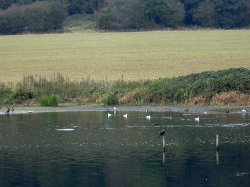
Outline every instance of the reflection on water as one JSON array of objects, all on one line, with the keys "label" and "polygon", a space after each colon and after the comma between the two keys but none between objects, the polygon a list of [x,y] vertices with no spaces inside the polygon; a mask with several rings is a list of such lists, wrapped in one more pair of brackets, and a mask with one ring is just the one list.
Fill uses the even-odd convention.
[{"label": "reflection on water", "polygon": [[[108,117],[107,112],[65,112],[61,113],[49,113],[12,115],[8,117],[4,115],[0,116],[0,186],[20,186],[24,187],[31,186],[120,186],[227,186],[249,186],[250,180],[250,114],[243,115],[237,114],[207,114],[199,115],[199,122],[193,120],[198,115],[190,114],[160,112],[150,113],[150,120],[146,118],[146,112],[127,112],[127,118],[123,118],[125,113],[119,112]],[[166,127],[165,139],[166,151],[162,149],[162,138],[158,138],[159,134],[165,125]],[[215,147],[216,135],[219,134],[219,150]]]}]

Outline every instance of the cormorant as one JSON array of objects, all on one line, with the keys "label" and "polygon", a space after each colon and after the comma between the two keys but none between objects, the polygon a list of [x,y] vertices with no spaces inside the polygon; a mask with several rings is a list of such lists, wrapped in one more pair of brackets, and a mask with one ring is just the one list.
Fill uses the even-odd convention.
[{"label": "cormorant", "polygon": [[164,136],[164,135],[166,131],[166,125],[164,128],[160,133],[158,138],[162,136]]}]

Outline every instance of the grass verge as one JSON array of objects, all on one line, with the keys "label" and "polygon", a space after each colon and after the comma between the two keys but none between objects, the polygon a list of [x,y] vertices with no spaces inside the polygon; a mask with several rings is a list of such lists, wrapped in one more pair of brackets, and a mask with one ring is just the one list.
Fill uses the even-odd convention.
[{"label": "grass verge", "polygon": [[250,105],[250,70],[245,68],[234,68],[230,69],[217,71],[208,71],[170,79],[168,78],[154,80],[132,81],[116,80],[118,81],[97,81],[86,79],[79,82],[71,81],[60,74],[55,75],[54,77],[50,79],[40,76],[30,76],[24,77],[23,81],[15,85],[9,86],[2,84],[0,87],[0,100],[1,104],[8,104],[39,103],[43,106],[57,106],[59,102],[64,103],[73,103],[81,105],[94,103],[99,104],[110,105],[127,104],[140,106],[146,104],[175,104],[198,105],[220,104],[225,105],[233,104],[234,105]]}]

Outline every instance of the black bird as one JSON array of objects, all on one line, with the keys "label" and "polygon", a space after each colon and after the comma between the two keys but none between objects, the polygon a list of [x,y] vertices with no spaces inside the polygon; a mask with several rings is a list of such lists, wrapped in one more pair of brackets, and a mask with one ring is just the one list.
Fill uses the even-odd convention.
[{"label": "black bird", "polygon": [[10,109],[10,107],[7,107],[7,109],[6,114],[9,115]]},{"label": "black bird", "polygon": [[159,137],[158,138],[162,136],[164,136],[164,135],[166,131],[166,125],[164,128],[160,133]]}]

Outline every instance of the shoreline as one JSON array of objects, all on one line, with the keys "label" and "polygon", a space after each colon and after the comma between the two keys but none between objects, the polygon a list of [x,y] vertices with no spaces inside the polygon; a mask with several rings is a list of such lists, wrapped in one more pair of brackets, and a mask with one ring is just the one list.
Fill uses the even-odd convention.
[{"label": "shoreline", "polygon": [[[147,112],[145,111],[152,112],[168,112],[191,113],[195,113],[212,114],[216,113],[235,114],[243,113],[242,110],[244,109],[249,112],[250,112],[250,106],[232,106],[216,105],[210,106],[212,105],[203,106],[191,105],[193,106],[177,105],[147,105],[143,106],[123,105],[116,105],[116,110],[119,112]],[[110,111],[114,111],[113,106],[95,105],[74,105],[69,104],[65,105],[65,104],[60,106],[54,107],[29,106],[14,106],[15,110],[14,112],[10,112],[10,115],[17,114],[24,114],[39,113],[62,112],[103,112],[108,110]],[[0,110],[0,115],[6,115],[6,109],[7,108],[3,107]]]}]

